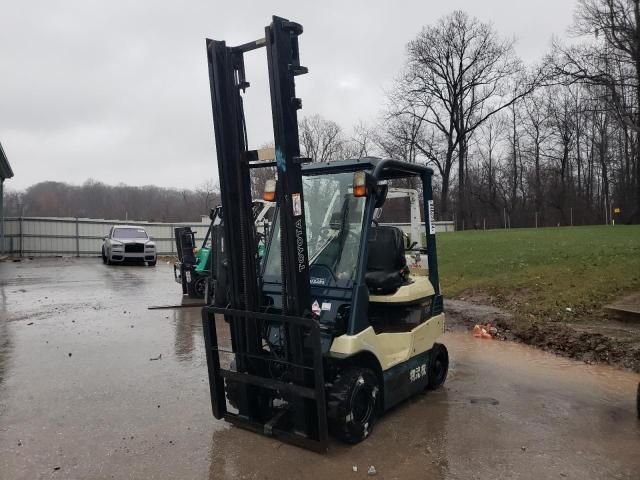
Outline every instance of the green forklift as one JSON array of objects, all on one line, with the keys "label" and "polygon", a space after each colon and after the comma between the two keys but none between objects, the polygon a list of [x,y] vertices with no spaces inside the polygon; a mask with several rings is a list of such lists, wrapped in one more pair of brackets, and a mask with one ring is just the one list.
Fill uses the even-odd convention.
[{"label": "green forklift", "polygon": [[[300,154],[297,115],[302,103],[295,95],[295,77],[308,71],[300,65],[298,37],[302,34],[302,25],[274,16],[261,39],[234,47],[222,41],[206,40],[222,207],[227,214],[223,226],[223,241],[216,242],[216,256],[225,258],[224,275],[219,275],[217,288],[228,293],[202,310],[202,315],[213,415],[236,426],[319,452],[327,451],[330,434],[350,444],[365,440],[382,414],[415,394],[440,387],[447,377],[449,359],[446,347],[437,341],[445,326],[444,306],[439,284],[432,186],[433,170],[425,166],[391,159],[361,158],[318,164]],[[244,119],[243,94],[249,86],[244,69],[244,54],[260,48],[266,48],[275,144],[275,161],[260,161],[248,145]],[[426,238],[425,247],[414,241],[408,246],[402,231],[395,226],[378,224],[376,211],[384,206],[393,185],[409,183],[417,184],[425,221],[422,232],[413,235]],[[255,169],[276,167],[277,177],[265,184],[264,198],[277,204],[263,259],[257,256],[256,237],[252,234],[251,177]],[[426,258],[426,267],[412,271],[406,255]],[[230,343],[217,340],[230,338]]]},{"label": "green forklift", "polygon": [[[214,260],[212,244],[216,237],[215,229],[222,223],[222,211],[221,206],[210,210],[210,223],[201,245],[197,246],[195,237],[197,232],[192,230],[191,226],[182,226],[174,228],[176,248],[178,259],[174,266],[174,280],[181,285],[183,295],[187,295],[192,298],[207,298],[207,302],[213,294],[215,286],[215,275]],[[258,255],[261,259],[265,250],[265,239],[268,234],[271,218],[274,208],[274,203],[262,200],[253,200],[253,207],[254,220],[258,241]]]}]

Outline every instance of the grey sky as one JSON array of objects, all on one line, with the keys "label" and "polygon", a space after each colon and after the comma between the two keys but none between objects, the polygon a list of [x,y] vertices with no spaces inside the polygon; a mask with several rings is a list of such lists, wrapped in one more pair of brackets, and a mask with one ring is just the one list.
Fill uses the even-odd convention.
[{"label": "grey sky", "polygon": [[[563,36],[572,19],[574,0],[361,1],[173,1],[25,1],[3,3],[0,24],[0,138],[16,175],[6,186],[21,189],[44,179],[80,183],[90,177],[107,183],[148,184],[182,188],[191,187],[217,176],[204,38],[225,39],[231,45],[259,38],[274,13],[302,23],[305,31],[300,40],[302,62],[311,72],[297,80],[298,94],[303,98],[303,116],[317,113],[334,120],[347,129],[358,121],[377,118],[387,88],[403,64],[405,44],[424,26],[455,9],[463,9],[484,21],[491,21],[502,35],[517,38],[516,52],[527,62],[534,62],[548,50],[552,35]],[[271,123],[268,102],[264,54],[260,51],[250,57],[247,68],[252,87],[248,91],[246,111],[250,138],[254,147],[271,140]]]}]

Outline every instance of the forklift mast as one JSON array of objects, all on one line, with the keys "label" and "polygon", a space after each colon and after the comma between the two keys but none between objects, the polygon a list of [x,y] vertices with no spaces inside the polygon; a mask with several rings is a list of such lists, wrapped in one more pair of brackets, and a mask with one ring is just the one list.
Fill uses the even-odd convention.
[{"label": "forklift mast", "polygon": [[[297,110],[301,108],[301,100],[295,96],[295,77],[308,71],[299,64],[298,36],[302,33],[302,25],[274,16],[271,24],[265,28],[265,38],[234,47],[228,47],[224,41],[207,40],[207,47],[212,104],[222,204],[227,213],[224,225],[227,244],[241,247],[228,250],[230,307],[250,311],[259,311],[260,301],[256,257],[251,253],[256,251],[252,209],[250,169],[276,166],[278,174],[277,207],[280,212],[283,300],[283,313],[295,316],[306,316],[310,310],[310,296],[307,241],[302,186],[301,162],[298,132]],[[241,92],[250,86],[245,77],[244,53],[266,46],[270,86],[275,148],[275,163],[255,161],[258,152],[249,150]]]},{"label": "forklift mast", "polygon": [[[311,298],[301,165],[306,160],[300,157],[297,116],[302,101],[295,95],[295,77],[308,71],[299,64],[298,36],[302,34],[302,25],[274,16],[270,25],[265,28],[265,37],[249,43],[229,47],[224,41],[206,40],[222,207],[224,212],[224,256],[226,263],[225,295],[215,296],[225,300],[203,309],[203,322],[213,411],[215,418],[223,418],[249,429],[255,429],[315,449],[326,450],[327,424],[319,325],[311,316]],[[277,167],[276,207],[280,220],[282,311],[280,315],[264,312],[256,251],[256,239],[251,196],[251,169]],[[263,162],[258,150],[249,150],[242,95],[250,85],[245,76],[244,53],[266,47],[275,147],[275,161]],[[214,313],[221,313],[230,326],[232,351],[236,369],[221,369],[218,354],[224,351],[217,342]],[[286,347],[281,359],[265,359],[263,332],[265,325],[280,325]],[[275,390],[289,396],[288,407],[272,418],[265,418],[265,389]],[[239,414],[227,412],[224,379],[233,384],[233,394]],[[288,367],[287,381],[264,381],[264,371]],[[287,424],[286,415],[293,422],[288,432],[280,430],[279,425]]]}]

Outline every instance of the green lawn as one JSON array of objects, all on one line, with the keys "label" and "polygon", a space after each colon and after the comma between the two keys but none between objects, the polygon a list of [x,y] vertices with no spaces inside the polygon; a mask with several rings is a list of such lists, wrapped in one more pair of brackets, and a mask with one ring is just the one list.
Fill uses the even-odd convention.
[{"label": "green lawn", "polygon": [[627,292],[640,289],[640,225],[634,226],[604,226],[501,230],[491,231],[471,231],[439,234],[437,238],[441,285],[445,297],[475,296],[528,317],[555,319],[587,319],[609,301]]}]

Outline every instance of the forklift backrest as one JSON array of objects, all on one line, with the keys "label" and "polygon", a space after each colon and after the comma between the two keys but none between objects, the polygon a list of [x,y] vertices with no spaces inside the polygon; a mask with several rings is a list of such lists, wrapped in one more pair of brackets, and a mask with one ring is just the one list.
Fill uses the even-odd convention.
[{"label": "forklift backrest", "polygon": [[403,232],[399,228],[390,226],[379,226],[371,229],[368,246],[367,269],[365,279],[370,291],[380,294],[387,294],[395,292],[406,281],[407,269]]},{"label": "forklift backrest", "polygon": [[190,227],[175,227],[175,236],[178,258],[181,263],[195,265],[195,258],[193,250],[195,245],[194,237],[195,232],[193,232]]}]

